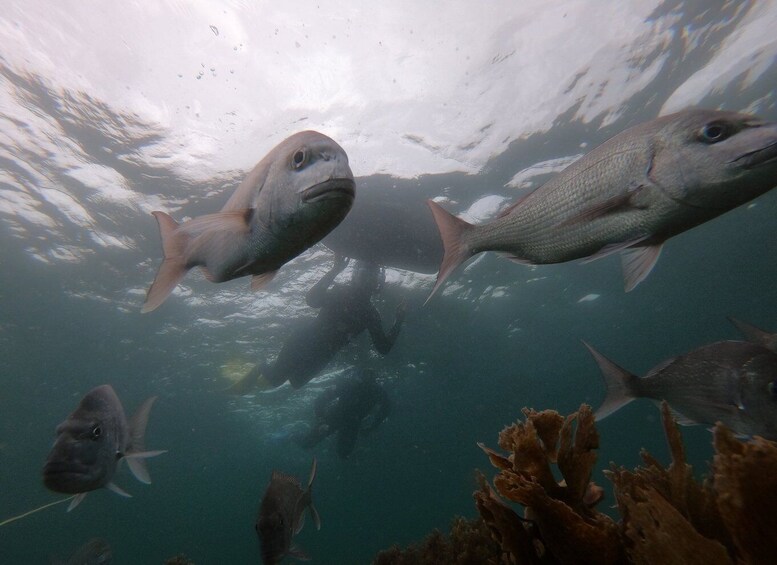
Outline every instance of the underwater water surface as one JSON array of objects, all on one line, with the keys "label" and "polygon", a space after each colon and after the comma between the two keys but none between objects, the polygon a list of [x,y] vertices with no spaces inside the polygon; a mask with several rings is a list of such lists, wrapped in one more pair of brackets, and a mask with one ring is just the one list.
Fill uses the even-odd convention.
[{"label": "underwater water surface", "polygon": [[[480,11],[458,1],[445,8],[399,3],[366,11],[358,1],[337,7],[303,2],[302,11],[266,3],[168,1],[155,6],[107,4],[95,10],[76,2],[5,2],[0,27],[0,521],[65,497],[45,490],[40,474],[58,425],[91,387],[110,382],[130,415],[148,396],[158,395],[149,420],[145,446],[168,451],[148,461],[152,485],[140,484],[123,464],[115,479],[133,498],[98,489],[69,514],[62,503],[0,527],[0,564],[36,564],[67,556],[92,537],[109,541],[116,564],[153,564],[182,552],[198,565],[261,562],[253,521],[273,469],[307,480],[313,455],[319,463],[312,496],[323,523],[319,532],[309,522],[295,540],[318,564],[368,564],[380,549],[414,542],[458,515],[474,517],[475,469],[493,473],[477,441],[495,447],[498,431],[521,416],[523,406],[569,413],[585,402],[597,407],[605,395],[599,371],[581,339],[639,376],[665,359],[721,339],[742,339],[726,315],[777,332],[777,192],[770,193],[670,240],[651,275],[633,292],[624,293],[619,261],[613,256],[589,264],[517,265],[489,252],[469,262],[424,306],[435,279],[440,242],[424,200],[443,196],[446,208],[475,222],[484,221],[585,153],[625,128],[689,106],[742,111],[777,121],[777,2],[635,1],[623,2],[499,2]],[[287,264],[265,291],[251,294],[247,278],[215,285],[193,270],[160,309],[142,316],[139,309],[163,255],[152,210],[164,210],[179,219],[218,211],[248,170],[280,140],[301,129],[322,130],[346,149],[356,180],[356,201],[350,216],[324,240]],[[227,368],[272,361],[297,322],[315,317],[304,294],[332,266],[333,250],[375,262],[403,246],[428,251],[386,265],[386,283],[374,302],[387,329],[401,300],[407,304],[407,319],[391,352],[377,355],[365,334],[355,338],[309,385],[234,396],[225,393]],[[332,438],[307,451],[290,440],[291,431],[309,425],[315,397],[353,367],[372,367],[394,403],[390,417],[374,432],[361,436],[348,459],[338,458]],[[640,449],[667,456],[658,409],[640,399],[600,423],[599,468],[638,465]],[[710,432],[698,426],[682,429],[690,461],[701,475],[712,453]],[[348,281],[352,265],[336,281]],[[598,470],[592,480],[608,485]]]}]

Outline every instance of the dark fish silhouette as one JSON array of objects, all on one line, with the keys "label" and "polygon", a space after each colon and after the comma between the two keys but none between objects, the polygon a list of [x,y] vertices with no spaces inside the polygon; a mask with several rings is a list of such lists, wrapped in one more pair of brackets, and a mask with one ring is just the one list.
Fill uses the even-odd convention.
[{"label": "dark fish silhouette", "polygon": [[728,317],[729,321],[736,326],[748,341],[761,345],[777,353],[777,333],[771,333],[745,322],[732,317]]},{"label": "dark fish silhouette", "polygon": [[53,561],[53,565],[111,565],[113,562],[113,557],[110,545],[104,540],[100,538],[93,538],[82,546],[65,562],[57,560]]},{"label": "dark fish silhouette", "polygon": [[159,455],[165,451],[144,451],[144,436],[149,414],[156,397],[151,397],[144,402],[128,423],[122,405],[112,387],[106,384],[96,387],[85,395],[74,412],[56,428],[57,437],[43,469],[44,485],[52,491],[77,495],[68,507],[68,511],[76,507],[90,491],[105,487],[125,497],[131,496],[112,482],[119,461],[126,460],[132,472],[139,481],[149,484],[150,478],[143,459]]},{"label": "dark fish silhouette", "polygon": [[691,109],[638,125],[621,132],[571,165],[550,181],[514,204],[491,223],[475,226],[451,215],[435,202],[429,202],[443,241],[445,254],[432,295],[458,265],[479,252],[497,251],[520,263],[535,264],[559,263],[581,258],[591,260],[621,251],[626,290],[631,290],[647,276],[654,265],[666,240],[755,198],[777,185],[777,124],[764,122],[753,116],[731,112]]},{"label": "dark fish silhouette", "polygon": [[290,556],[304,560],[309,559],[305,553],[292,545],[292,539],[304,526],[304,511],[308,509],[317,529],[320,529],[320,518],[312,502],[311,488],[316,472],[316,460],[314,457],[307,487],[304,491],[297,479],[274,470],[270,482],[263,497],[255,526],[260,541],[263,564],[277,564],[285,557]]},{"label": "dark fish silhouette", "polygon": [[304,131],[291,136],[274,148],[247,176],[218,213],[195,217],[179,225],[166,212],[152,212],[159,224],[164,254],[164,260],[149,290],[141,312],[150,312],[161,304],[190,269],[199,265],[210,282],[223,282],[245,276],[252,276],[251,288],[256,291],[271,281],[280,267],[316,243],[342,221],[352,206],[355,184],[346,153],[338,144],[328,137],[315,131]]},{"label": "dark fish silhouette", "polygon": [[655,367],[644,378],[639,378],[612,362],[588,344],[584,343],[598,364],[607,388],[605,400],[595,413],[597,420],[604,418],[636,398],[647,398],[657,401],[666,400],[682,425],[706,424],[711,426],[720,421],[737,433],[745,436],[758,435],[771,440],[777,440],[777,354],[757,344],[738,341],[722,341],[707,345],[668,360]]},{"label": "dark fish silhouette", "polygon": [[424,195],[415,190],[396,190],[392,188],[391,177],[359,183],[359,197],[342,223],[322,240],[323,244],[338,254],[383,266],[423,273],[436,273],[443,256],[443,249],[435,222],[429,213]]}]

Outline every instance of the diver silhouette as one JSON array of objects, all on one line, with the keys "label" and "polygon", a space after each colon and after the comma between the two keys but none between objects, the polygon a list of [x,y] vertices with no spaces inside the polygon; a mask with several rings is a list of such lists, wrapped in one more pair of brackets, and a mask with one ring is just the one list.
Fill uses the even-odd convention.
[{"label": "diver silhouette", "polygon": [[302,448],[312,448],[331,434],[336,434],[336,451],[339,457],[346,458],[353,450],[360,431],[373,431],[390,415],[391,405],[388,395],[383,387],[376,382],[374,371],[369,369],[357,370],[355,376],[338,380],[335,384],[322,392],[314,402],[315,422],[309,431],[294,435],[293,440]]},{"label": "diver silhouette", "polygon": [[277,387],[288,380],[294,389],[302,387],[324,368],[340,349],[365,330],[369,332],[374,348],[384,356],[391,350],[399,334],[405,315],[404,300],[396,309],[394,324],[388,333],[384,332],[379,312],[371,303],[372,296],[381,289],[385,275],[379,266],[357,260],[350,284],[330,286],[338,274],[347,266],[349,259],[336,254],[333,267],[307,292],[306,300],[309,307],[321,309],[318,316],[292,332],[283,345],[274,363],[257,365],[227,391],[236,394],[243,394],[255,387],[265,389]]}]

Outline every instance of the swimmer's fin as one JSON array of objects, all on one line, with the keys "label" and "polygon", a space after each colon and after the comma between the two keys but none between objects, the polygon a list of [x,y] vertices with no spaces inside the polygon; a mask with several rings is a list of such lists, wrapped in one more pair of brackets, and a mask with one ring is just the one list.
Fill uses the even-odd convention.
[{"label": "swimmer's fin", "polygon": [[268,390],[274,387],[260,371],[258,367],[254,367],[232,385],[226,389],[227,393],[235,395],[242,395],[247,394],[253,390],[263,391]]},{"label": "swimmer's fin", "polygon": [[259,372],[252,369],[225,390],[227,393],[235,395],[243,395],[249,393],[254,387],[260,375]]}]

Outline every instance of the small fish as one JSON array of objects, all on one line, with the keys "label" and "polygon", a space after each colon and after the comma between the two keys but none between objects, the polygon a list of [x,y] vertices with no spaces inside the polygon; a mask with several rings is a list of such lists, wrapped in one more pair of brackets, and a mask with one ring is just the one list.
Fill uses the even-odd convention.
[{"label": "small fish", "polygon": [[110,565],[113,561],[112,551],[110,545],[104,540],[100,538],[93,538],[82,546],[65,562],[57,560],[53,561],[53,565]]},{"label": "small fish", "polygon": [[57,438],[50,452],[43,469],[44,485],[52,491],[77,495],[68,507],[68,512],[76,507],[90,491],[105,487],[125,497],[131,496],[112,482],[119,462],[126,459],[131,471],[139,481],[150,485],[150,478],[143,459],[161,454],[166,451],[145,451],[143,444],[149,414],[156,397],[151,397],[144,402],[128,423],[121,403],[112,387],[106,384],[94,388],[83,397],[75,411],[56,428]]},{"label": "small fish", "polygon": [[658,402],[666,400],[682,425],[703,424],[711,426],[720,421],[736,433],[746,436],[758,435],[770,440],[777,440],[777,354],[757,344],[738,341],[721,341],[704,346],[661,363],[641,379],[606,358],[587,343],[583,342],[598,364],[607,388],[605,400],[595,413],[597,420],[603,419],[636,398],[648,398]]},{"label": "small fish", "polygon": [[161,211],[153,212],[160,228],[164,258],[141,311],[149,312],[161,305],[189,270],[199,265],[207,279],[215,283],[251,275],[251,290],[259,290],[271,281],[280,267],[316,243],[339,224],[347,214],[354,202],[355,184],[345,151],[329,137],[314,131],[303,131],[290,136],[268,153],[247,176],[218,213],[195,217],[179,225],[172,217]]},{"label": "small fish", "polygon": [[262,500],[255,527],[260,540],[263,564],[277,564],[285,557],[289,556],[303,560],[309,559],[303,551],[292,545],[292,539],[304,526],[304,511],[308,508],[317,530],[321,527],[320,517],[312,502],[311,488],[316,472],[316,460],[314,457],[307,487],[304,491],[296,478],[274,471]]},{"label": "small fish", "polygon": [[432,295],[455,268],[472,256],[485,251],[499,251],[516,262],[528,264],[552,264],[583,258],[592,260],[621,251],[626,292],[645,279],[655,264],[667,239],[714,218],[761,195],[777,185],[777,123],[766,123],[751,115],[713,110],[690,109],[629,128],[588,153],[538,189],[516,202],[491,223],[473,225],[448,213],[437,202],[428,201],[441,235],[445,252]]},{"label": "small fish", "polygon": [[777,333],[770,333],[757,327],[732,317],[728,317],[729,321],[736,326],[748,341],[761,345],[772,351],[777,352]]}]

